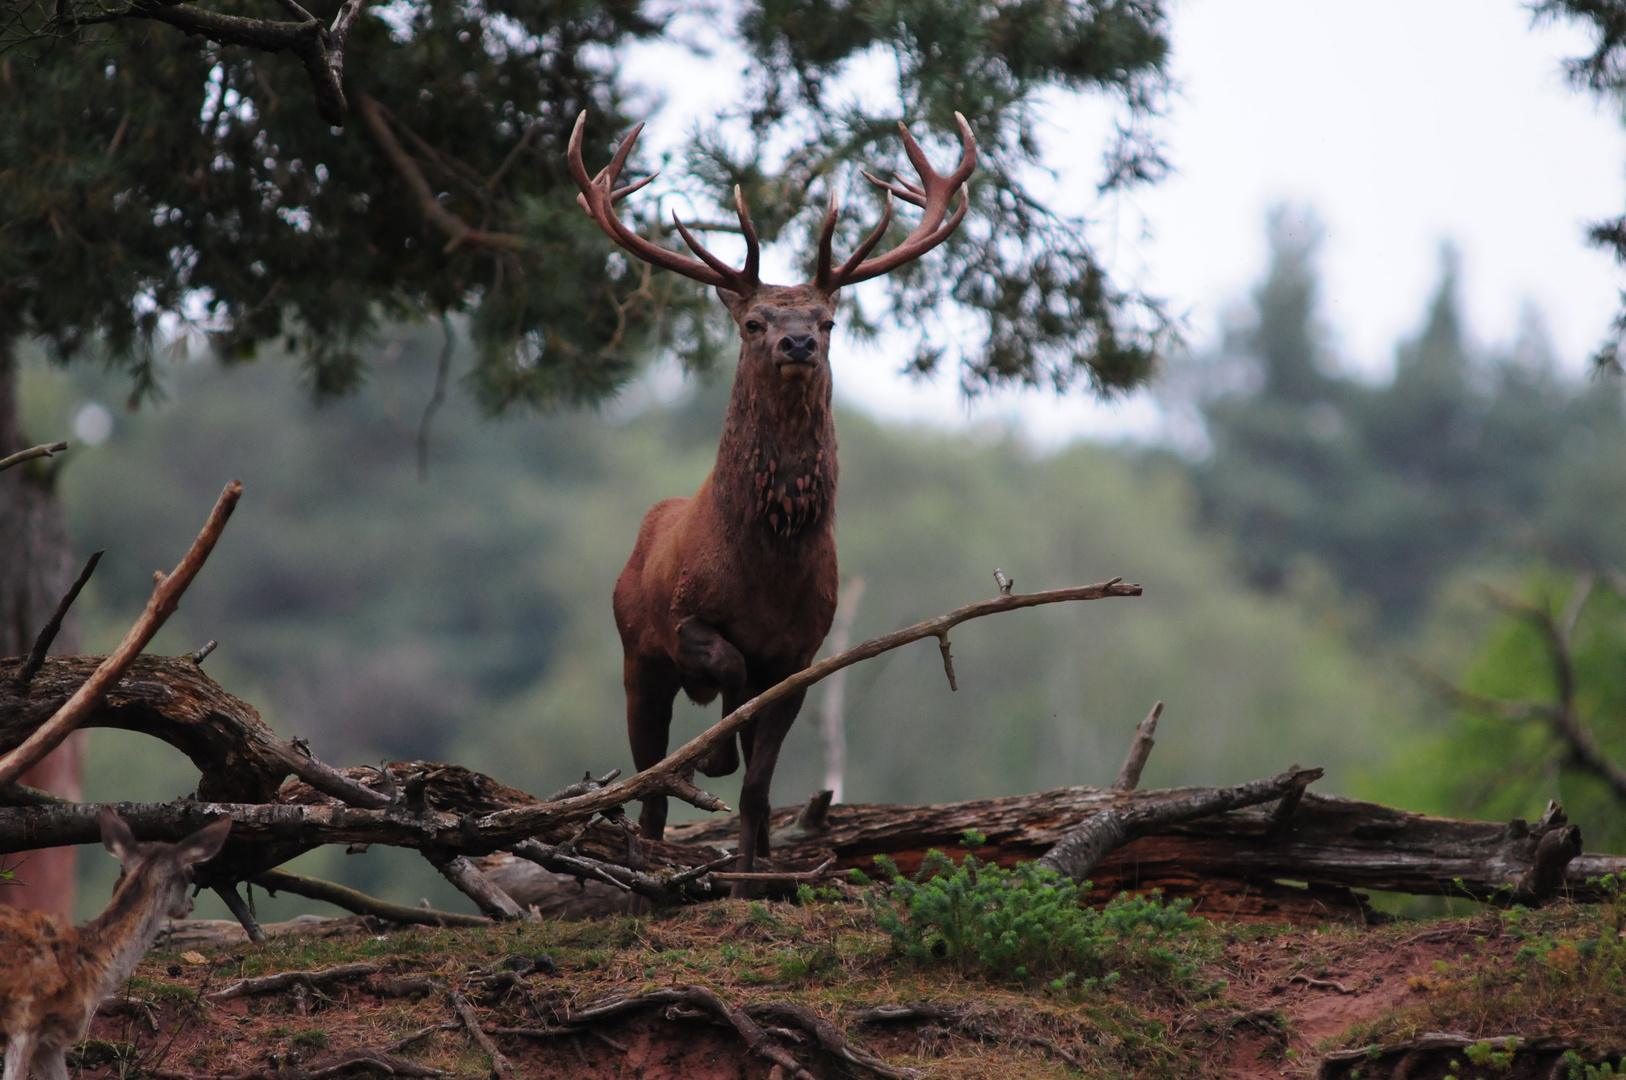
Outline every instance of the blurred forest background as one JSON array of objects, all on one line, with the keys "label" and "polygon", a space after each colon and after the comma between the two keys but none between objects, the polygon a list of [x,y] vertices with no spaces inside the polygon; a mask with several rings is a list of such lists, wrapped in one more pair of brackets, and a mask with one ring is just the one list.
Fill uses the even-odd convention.
[{"label": "blurred forest background", "polygon": [[[1284,208],[1268,222],[1274,262],[1215,354],[1176,357],[1158,383],[1165,407],[1200,424],[1205,450],[1082,444],[1040,454],[999,426],[961,434],[880,425],[849,401],[838,415],[843,470],[837,530],[844,578],[865,577],[854,640],[876,635],[992,594],[997,564],[1025,591],[1122,577],[1145,585],[1145,597],[1037,610],[968,624],[953,636],[960,691],[949,693],[935,648],[920,644],[853,669],[846,693],[847,801],[939,802],[1111,781],[1135,724],[1157,698],[1168,703],[1145,784],[1229,783],[1273,772],[1295,761],[1328,767],[1323,789],[1446,814],[1534,817],[1548,797],[1563,799],[1594,850],[1622,850],[1626,817],[1602,780],[1575,769],[1544,724],[1452,708],[1427,673],[1496,697],[1554,701],[1552,658],[1512,598],[1559,612],[1589,567],[1601,580],[1576,619],[1577,706],[1603,745],[1626,754],[1619,676],[1626,605],[1605,586],[1626,535],[1626,435],[1618,380],[1563,375],[1531,311],[1519,340],[1481,349],[1456,309],[1456,257],[1444,251],[1436,292],[1418,298],[1417,333],[1396,345],[1393,379],[1379,384],[1342,374],[1320,321],[1313,216]],[[125,412],[126,379],[31,359],[24,372],[24,420],[30,430],[107,437],[73,450],[59,478],[78,551],[108,551],[80,606],[86,652],[110,649],[146,599],[153,569],[174,564],[226,478],[241,477],[247,494],[222,543],[153,650],[174,655],[219,639],[205,670],[332,764],[420,758],[458,762],[538,794],[629,762],[623,729],[619,650],[608,599],[643,512],[658,498],[692,491],[712,465],[730,372],[685,378],[660,368],[601,410],[483,421],[466,396],[451,394],[435,420],[426,482],[416,474],[418,425],[444,341],[437,326],[382,331],[369,350],[370,383],[353,397],[313,405],[293,355],[234,367],[176,357],[161,368],[162,402]],[[158,800],[187,794],[196,780],[186,760],[148,738],[100,730],[92,736],[87,799]],[[293,867],[405,901],[461,902],[420,859],[376,848],[364,857],[315,852]],[[822,785],[817,688],[790,738],[774,785],[777,805],[796,804]],[[99,908],[113,863],[86,848],[81,910]],[[716,714],[680,703],[674,738],[692,737]],[[474,363],[459,335],[454,370]],[[737,776],[711,786],[732,801]],[[263,916],[300,910],[262,901]]]}]

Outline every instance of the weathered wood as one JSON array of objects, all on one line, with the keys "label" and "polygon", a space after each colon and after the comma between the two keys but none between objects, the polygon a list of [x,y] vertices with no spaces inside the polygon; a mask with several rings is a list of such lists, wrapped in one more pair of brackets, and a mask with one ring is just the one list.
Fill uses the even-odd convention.
[{"label": "weathered wood", "polygon": [[[199,770],[198,798],[209,801],[268,803],[274,801],[283,778],[296,774],[351,802],[378,807],[389,806],[389,799],[345,778],[276,737],[252,706],[228,693],[187,658],[136,657],[106,698],[81,725],[134,731],[159,739],[185,754]],[[50,657],[24,688],[16,677],[26,661],[20,657],[0,659],[0,753],[20,745],[97,670],[104,658],[95,656]]]},{"label": "weathered wood", "polygon": [[1102,858],[1136,838],[1170,826],[1284,798],[1291,792],[1302,793],[1306,785],[1323,776],[1323,770],[1294,767],[1276,777],[1225,788],[1200,789],[1196,791],[1148,793],[1148,798],[1100,809],[1072,828],[1037,861],[1039,866],[1081,883],[1093,872]]},{"label": "weathered wood", "polygon": [[[1154,888],[1198,901],[1199,910],[1240,916],[1356,909],[1348,889],[1368,889],[1483,899],[1515,886],[1534,863],[1540,837],[1522,820],[1501,824],[1434,817],[1357,800],[1307,793],[1289,822],[1276,821],[1268,804],[1168,827],[1131,842],[1101,861],[1091,876],[1097,896]],[[905,874],[915,872],[930,847],[956,854],[967,829],[986,837],[974,852],[979,859],[1007,866],[1041,857],[1080,821],[1120,800],[1129,803],[1170,794],[1153,791],[1117,794],[1101,789],[1074,787],[1028,795],[936,805],[843,804],[831,807],[825,829],[814,834],[796,825],[797,808],[778,809],[773,816],[776,866],[811,868],[833,852],[840,867],[872,871],[875,854],[891,857]],[[1626,871],[1626,857],[1584,853],[1567,863],[1563,889],[1581,900],[1599,897],[1587,880]],[[719,818],[673,827],[667,833],[673,842],[714,844],[728,840],[732,822]]]}]

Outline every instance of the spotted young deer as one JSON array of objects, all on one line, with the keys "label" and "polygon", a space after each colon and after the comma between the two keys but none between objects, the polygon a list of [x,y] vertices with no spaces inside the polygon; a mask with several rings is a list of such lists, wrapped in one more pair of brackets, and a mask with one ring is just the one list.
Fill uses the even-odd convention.
[{"label": "spotted young deer", "polygon": [[125,822],[109,808],[101,817],[102,841],[123,865],[123,875],[105,912],[83,927],[74,928],[38,911],[0,909],[0,1031],[6,1038],[4,1080],[67,1080],[66,1049],[83,1038],[96,1008],[133,972],[157,936],[166,917],[181,918],[193,909],[187,892],[194,866],[217,855],[232,824],[229,818],[207,826],[178,843],[138,843]]},{"label": "spotted young deer", "polygon": [[[833,526],[838,467],[828,352],[839,289],[888,273],[946,241],[963,220],[968,204],[964,185],[977,161],[970,125],[957,114],[962,158],[949,176],[936,174],[910,133],[900,125],[905,151],[920,177],[920,186],[865,177],[883,192],[884,208],[878,225],[846,260],[837,266],[831,252],[838,211],[834,197],[824,218],[813,281],[790,287],[760,282],[758,240],[741,192],[735,188],[735,204],[747,251],[743,268],[734,269],[705,249],[673,215],[677,230],[699,261],[645,240],[619,219],[613,206],[649,180],[617,188],[617,178],[643,126],[634,129],[598,176],[590,178],[581,160],[584,113],[571,136],[567,160],[584,208],[615,242],[636,258],[712,286],[738,325],[741,341],[737,368],[714,468],[694,496],[660,501],[645,516],[632,554],[616,584],[613,608],[623,644],[628,733],[635,766],[644,771],[666,756],[674,698],[680,689],[701,705],[721,695],[724,714],[810,664],[833,621],[838,581]],[[748,726],[698,765],[707,776],[729,775],[745,760],[737,869],[750,872],[756,856],[768,854],[769,787],[783,740],[804,697],[800,691],[763,710]],[[921,221],[897,247],[870,258],[891,222],[893,196],[924,209]],[[667,809],[664,795],[645,799],[639,823],[645,837],[662,837]]]}]

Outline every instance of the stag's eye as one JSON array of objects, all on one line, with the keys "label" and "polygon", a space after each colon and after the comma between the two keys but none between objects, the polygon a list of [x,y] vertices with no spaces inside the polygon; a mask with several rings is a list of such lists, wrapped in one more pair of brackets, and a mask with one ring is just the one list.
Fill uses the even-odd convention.
[{"label": "stag's eye", "polygon": [[820,329],[826,333],[832,332],[836,325],[833,320],[827,320],[820,324]]},{"label": "stag's eye", "polygon": [[757,320],[753,319],[747,321],[745,325],[748,331],[754,333],[758,333],[762,332],[764,328],[764,324]]}]

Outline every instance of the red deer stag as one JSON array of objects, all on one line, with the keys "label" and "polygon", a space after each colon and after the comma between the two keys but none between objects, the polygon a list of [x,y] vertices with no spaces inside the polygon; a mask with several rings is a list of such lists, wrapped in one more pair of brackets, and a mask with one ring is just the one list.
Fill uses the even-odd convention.
[{"label": "red deer stag", "polygon": [[[759,244],[742,195],[734,190],[739,226],[748,248],[743,269],[734,269],[705,249],[673,215],[677,230],[699,261],[645,240],[618,218],[614,205],[651,178],[617,189],[618,175],[641,130],[635,127],[604,170],[590,179],[580,156],[585,113],[571,136],[567,158],[585,210],[616,243],[638,259],[713,286],[738,325],[742,345],[714,469],[692,498],[667,498],[648,511],[614,593],[614,613],[623,644],[628,732],[636,768],[652,767],[667,754],[673,703],[679,689],[702,705],[722,694],[724,714],[810,664],[831,625],[839,586],[832,517],[838,474],[828,350],[839,289],[889,272],[944,242],[960,224],[968,208],[964,184],[976,165],[976,148],[968,123],[956,113],[963,151],[959,164],[947,177],[937,174],[905,128],[901,138],[922,184],[888,183],[865,174],[884,194],[881,221],[846,261],[836,266],[831,254],[838,209],[834,197],[824,218],[813,282],[794,286],[765,285],[759,279]],[[742,748],[747,767],[740,797],[739,871],[751,871],[755,856],[768,854],[769,786],[783,740],[800,709],[802,692],[765,709],[746,729],[698,764],[709,777],[733,773]],[[893,196],[925,209],[921,221],[898,247],[869,258],[891,222]],[[645,799],[640,819],[643,836],[659,839],[665,830],[666,797]]]}]

